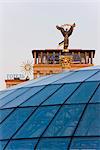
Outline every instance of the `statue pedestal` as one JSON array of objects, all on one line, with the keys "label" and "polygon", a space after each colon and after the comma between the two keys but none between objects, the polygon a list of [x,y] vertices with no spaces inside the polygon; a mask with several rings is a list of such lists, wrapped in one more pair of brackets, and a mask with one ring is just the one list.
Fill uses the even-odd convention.
[{"label": "statue pedestal", "polygon": [[70,51],[67,49],[64,49],[61,51],[66,53]]}]

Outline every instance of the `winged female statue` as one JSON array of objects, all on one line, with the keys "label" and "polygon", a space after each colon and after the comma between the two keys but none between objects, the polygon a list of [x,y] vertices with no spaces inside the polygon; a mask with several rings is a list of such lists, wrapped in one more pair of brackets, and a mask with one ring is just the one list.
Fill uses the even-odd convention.
[{"label": "winged female statue", "polygon": [[[65,25],[59,26],[57,24],[56,28],[61,31],[62,34],[64,38],[64,41],[60,42],[59,45],[63,43],[64,43],[64,50],[67,50],[69,45],[69,37],[72,33],[75,26],[75,23],[71,24],[73,25],[67,24],[63,24]],[[65,30],[64,27],[66,26],[70,26],[70,29],[66,28]]]}]

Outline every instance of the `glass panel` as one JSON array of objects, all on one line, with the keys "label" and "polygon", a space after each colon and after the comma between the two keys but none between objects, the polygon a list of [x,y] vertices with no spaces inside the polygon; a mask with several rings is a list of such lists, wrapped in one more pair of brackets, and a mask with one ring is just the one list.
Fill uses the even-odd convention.
[{"label": "glass panel", "polygon": [[5,146],[8,141],[0,141],[0,150],[3,150]]},{"label": "glass panel", "polygon": [[16,109],[4,122],[0,125],[0,139],[6,139],[11,137],[21,125],[25,120],[26,119],[27,119],[29,115],[30,115],[34,108],[21,108],[19,109],[20,108]]},{"label": "glass panel", "polygon": [[35,145],[37,142],[37,140],[36,139],[32,140],[34,139],[27,139],[29,140],[25,139],[23,140],[11,140],[11,141],[8,145],[6,149],[9,150],[34,150]]},{"label": "glass panel", "polygon": [[41,87],[37,87],[29,88],[31,89],[27,91],[18,97],[14,99],[14,100],[10,102],[6,105],[3,107],[5,108],[9,107],[7,108],[11,107],[15,107],[19,105],[30,98],[32,96],[42,89],[44,86],[39,86]]},{"label": "glass panel", "polygon": [[41,139],[38,145],[37,150],[67,150],[67,147],[70,139],[66,138],[45,138]]},{"label": "glass panel", "polygon": [[99,86],[92,98],[90,102],[91,103],[93,103],[100,102],[100,86]]},{"label": "glass panel", "polygon": [[48,77],[48,75],[46,79],[45,77],[45,79],[40,81],[40,82],[35,83],[34,86],[43,85],[51,84],[52,83],[56,81],[61,79],[62,78],[71,74],[72,72],[70,70],[68,73],[67,71],[65,75],[64,73],[59,74],[55,74]]},{"label": "glass panel", "polygon": [[55,118],[52,123],[46,131],[43,136],[45,137],[52,136],[71,136],[73,132],[73,131],[77,124],[79,120],[79,118],[83,110],[84,106],[85,105],[77,105],[77,107],[74,105],[70,106],[72,105],[66,105],[68,106],[63,106],[60,111]]},{"label": "glass panel", "polygon": [[47,78],[51,77],[53,75],[49,75],[47,76],[41,76],[35,79],[32,79],[30,83],[26,84],[25,87],[31,87],[35,86],[35,84],[39,86],[41,85],[39,84],[40,82],[45,80]]},{"label": "glass panel", "polygon": [[49,97],[47,101],[46,101],[41,105],[45,105],[58,104],[62,104],[69,96],[77,87],[79,84],[78,83],[76,84],[66,84],[62,87],[50,97]]},{"label": "glass panel", "polygon": [[6,96],[14,92],[16,90],[10,90],[6,91],[4,93],[0,94],[0,100]]},{"label": "glass panel", "polygon": [[67,101],[66,103],[71,103],[69,104],[76,103],[84,103],[88,102],[96,88],[97,88],[98,84],[98,82],[84,82],[73,94]]},{"label": "glass panel", "polygon": [[48,75],[46,76],[40,76],[37,78],[33,80],[32,80],[31,84],[28,84],[24,86],[26,87],[30,87],[44,85],[39,83],[44,82],[46,81],[44,80],[46,80],[52,76],[53,75]]},{"label": "glass panel", "polygon": [[52,106],[48,107],[40,107],[31,117],[17,133],[14,138],[29,138],[36,137],[40,136],[49,123],[51,119],[52,119],[59,107],[55,106],[50,107]]},{"label": "glass panel", "polygon": [[7,103],[11,101],[17,97],[21,95],[19,94],[21,94],[27,91],[29,88],[20,88],[22,89],[18,89],[12,93],[5,97],[1,99],[0,100],[0,105],[1,107]]},{"label": "glass panel", "polygon": [[82,136],[90,136],[94,135],[96,136],[100,136],[100,104],[89,104],[89,105],[88,107],[84,113],[83,117],[75,134],[75,135]]},{"label": "glass panel", "polygon": [[26,102],[21,105],[22,106],[34,106],[38,105],[42,102],[47,98],[49,97],[47,96],[49,96],[57,90],[61,85],[49,85],[47,86],[41,91],[32,97]]},{"label": "glass panel", "polygon": [[3,109],[5,110],[0,110],[0,123],[11,113],[13,109]]},{"label": "glass panel", "polygon": [[93,76],[86,81],[100,81],[100,71]]},{"label": "glass panel", "polygon": [[91,150],[99,150],[100,148],[100,137],[88,137],[90,138],[86,137],[84,138],[73,138],[72,143],[70,148],[73,149],[78,149]]},{"label": "glass panel", "polygon": [[0,95],[6,93],[6,91],[0,91]]},{"label": "glass panel", "polygon": [[80,71],[76,71],[72,74],[69,76],[59,80],[59,81],[54,82],[55,84],[64,83],[68,83],[77,82],[81,82],[85,80],[92,75],[98,71],[94,70],[90,70],[86,71],[87,70],[83,71],[82,70]]}]

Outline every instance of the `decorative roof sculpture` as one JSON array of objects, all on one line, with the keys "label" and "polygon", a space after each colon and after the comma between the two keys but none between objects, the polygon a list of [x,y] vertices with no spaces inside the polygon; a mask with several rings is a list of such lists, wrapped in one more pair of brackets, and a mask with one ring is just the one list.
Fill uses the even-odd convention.
[{"label": "decorative roof sculpture", "polygon": [[[64,38],[64,41],[60,42],[59,45],[62,44],[64,44],[63,49],[63,51],[68,52],[69,41],[69,37],[72,33],[74,29],[75,25],[76,26],[74,22],[72,25],[68,24],[66,24],[59,26],[57,24],[56,28],[61,31],[62,34]],[[70,29],[67,29],[68,26],[70,26]]]},{"label": "decorative roof sculpture", "polygon": [[[71,68],[71,64],[73,59],[73,57],[68,54],[69,50],[68,51],[69,41],[69,37],[72,33],[74,29],[75,25],[76,26],[74,22],[72,25],[68,24],[63,24],[65,25],[59,26],[57,24],[56,28],[61,31],[62,34],[64,38],[64,41],[60,42],[59,45],[63,44],[63,49],[62,54],[60,58],[61,64],[63,69],[66,69],[66,67],[70,69]],[[70,29],[68,29],[68,26],[70,26]]]}]

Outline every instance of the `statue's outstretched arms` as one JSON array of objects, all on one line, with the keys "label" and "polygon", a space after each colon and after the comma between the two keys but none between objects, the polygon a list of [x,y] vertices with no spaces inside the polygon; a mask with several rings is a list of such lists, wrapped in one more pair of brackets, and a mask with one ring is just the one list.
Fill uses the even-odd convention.
[{"label": "statue's outstretched arms", "polygon": [[75,26],[75,23],[72,25],[71,26],[67,33],[68,33],[68,37],[71,35]]},{"label": "statue's outstretched arms", "polygon": [[57,25],[56,27],[58,30],[62,30],[63,29],[64,31],[63,27],[61,27]]},{"label": "statue's outstretched arms", "polygon": [[59,27],[57,24],[56,28],[62,32],[60,33],[64,34],[62,35],[65,36],[65,32],[63,27]]}]

